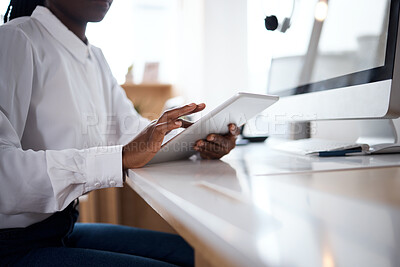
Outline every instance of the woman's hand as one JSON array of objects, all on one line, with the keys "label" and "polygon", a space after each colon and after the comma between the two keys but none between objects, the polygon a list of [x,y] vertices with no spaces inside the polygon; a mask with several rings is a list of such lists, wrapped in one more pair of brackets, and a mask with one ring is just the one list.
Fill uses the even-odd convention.
[{"label": "woman's hand", "polygon": [[143,166],[151,160],[160,149],[165,135],[167,133],[182,126],[186,126],[184,122],[180,119],[180,117],[198,112],[204,109],[205,105],[204,103],[197,105],[193,103],[182,107],[169,110],[163,113],[163,114],[159,119],[152,122],[137,136],[128,144],[123,147],[122,157],[123,169],[139,168]]},{"label": "woman's hand", "polygon": [[198,140],[193,148],[197,151],[200,152],[200,156],[205,159],[219,159],[223,156],[229,153],[235,146],[236,138],[240,133],[240,129],[234,124],[228,124],[229,132],[227,135],[209,134],[205,140]]}]

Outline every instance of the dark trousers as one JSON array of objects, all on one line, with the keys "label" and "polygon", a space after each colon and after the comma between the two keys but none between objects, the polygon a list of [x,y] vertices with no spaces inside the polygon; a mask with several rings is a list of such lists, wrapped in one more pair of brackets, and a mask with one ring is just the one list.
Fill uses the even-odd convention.
[{"label": "dark trousers", "polygon": [[124,266],[193,266],[194,262],[193,249],[180,237],[176,235],[122,226],[103,224],[87,224],[75,223],[78,215],[76,210],[72,204],[62,212],[56,213],[47,219],[26,228],[5,229],[0,231],[0,266]]}]

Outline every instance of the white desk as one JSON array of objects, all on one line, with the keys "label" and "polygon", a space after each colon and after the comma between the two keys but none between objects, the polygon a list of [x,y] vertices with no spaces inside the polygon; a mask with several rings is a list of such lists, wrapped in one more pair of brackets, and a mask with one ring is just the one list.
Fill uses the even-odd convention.
[{"label": "white desk", "polygon": [[205,262],[214,266],[321,266],[327,267],[340,266],[400,266],[400,182],[400,155],[387,155],[363,157],[321,158],[302,157],[270,151],[263,144],[238,147],[221,161],[186,161],[158,164],[135,170],[129,172],[128,184],[196,249],[197,265],[205,266]]}]

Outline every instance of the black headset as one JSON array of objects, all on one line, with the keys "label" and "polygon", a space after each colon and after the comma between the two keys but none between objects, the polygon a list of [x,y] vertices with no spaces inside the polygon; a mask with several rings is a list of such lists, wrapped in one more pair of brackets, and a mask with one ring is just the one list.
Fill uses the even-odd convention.
[{"label": "black headset", "polygon": [[285,17],[281,23],[280,23],[275,15],[267,16],[266,15],[265,21],[265,25],[266,29],[270,31],[274,31],[278,29],[280,32],[284,33],[289,29],[291,25],[291,21],[295,8],[295,1],[297,0],[293,0],[292,9],[291,13],[289,17]]}]

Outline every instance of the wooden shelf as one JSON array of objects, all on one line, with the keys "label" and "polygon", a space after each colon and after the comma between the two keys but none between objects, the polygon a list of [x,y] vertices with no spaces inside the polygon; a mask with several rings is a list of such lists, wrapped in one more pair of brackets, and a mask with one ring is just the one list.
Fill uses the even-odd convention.
[{"label": "wooden shelf", "polygon": [[168,84],[124,84],[120,86],[125,90],[128,98],[133,102],[136,109],[142,116],[147,118],[151,120],[156,119],[161,115],[165,102],[173,96],[172,85]]}]

